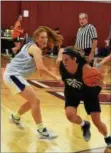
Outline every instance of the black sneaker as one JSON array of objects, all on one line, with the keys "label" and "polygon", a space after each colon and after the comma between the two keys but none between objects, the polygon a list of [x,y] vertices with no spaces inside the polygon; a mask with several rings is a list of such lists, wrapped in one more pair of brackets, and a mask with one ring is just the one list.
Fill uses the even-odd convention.
[{"label": "black sneaker", "polygon": [[108,148],[111,148],[111,136],[108,136],[110,137],[104,138],[104,139],[106,143]]},{"label": "black sneaker", "polygon": [[45,128],[41,131],[37,130],[38,134],[39,134],[39,138],[42,139],[53,139],[57,138],[57,136],[54,132],[46,130],[48,129],[46,128]]},{"label": "black sneaker", "polygon": [[91,136],[90,129],[90,122],[86,121],[85,120],[85,124],[86,125],[82,126],[83,136],[85,141],[89,141]]}]

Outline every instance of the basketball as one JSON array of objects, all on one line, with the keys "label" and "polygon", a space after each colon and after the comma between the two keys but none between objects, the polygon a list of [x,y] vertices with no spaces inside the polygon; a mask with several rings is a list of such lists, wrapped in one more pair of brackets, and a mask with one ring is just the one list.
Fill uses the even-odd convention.
[{"label": "basketball", "polygon": [[96,68],[93,67],[89,69],[88,70],[83,72],[83,80],[84,84],[85,84],[91,87],[94,86],[99,85],[102,81],[102,75],[100,71]]}]

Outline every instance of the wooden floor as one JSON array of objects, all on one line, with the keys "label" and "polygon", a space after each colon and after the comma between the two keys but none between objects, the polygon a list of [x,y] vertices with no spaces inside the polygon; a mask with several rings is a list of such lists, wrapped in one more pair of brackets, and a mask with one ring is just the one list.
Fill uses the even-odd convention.
[{"label": "wooden floor", "polygon": [[[84,110],[83,104],[79,105],[78,114],[87,120],[91,122],[91,130],[92,136],[90,142],[85,142],[82,137],[81,129],[78,125],[72,124],[66,119],[64,109],[64,101],[63,92],[61,92],[62,88],[58,85],[59,84],[44,74],[36,73],[28,79],[31,84],[36,91],[40,98],[43,118],[44,124],[50,129],[56,132],[58,136],[58,138],[54,140],[41,140],[37,138],[36,126],[31,116],[31,112],[25,113],[22,119],[25,125],[25,129],[23,130],[18,129],[15,125],[10,124],[8,121],[8,117],[12,111],[16,111],[19,107],[25,100],[17,95],[14,97],[5,85],[2,80],[1,103],[1,152],[7,152],[9,153],[14,152],[18,153],[23,152],[25,153],[30,152],[38,153],[53,152],[58,152],[89,153],[98,152],[105,153],[111,153],[111,150],[106,149],[106,145],[103,137],[97,130],[91,121],[90,116],[88,116]],[[111,98],[110,93],[111,91],[110,66],[106,65],[102,69],[104,76],[104,88],[101,94],[100,98],[102,103],[101,104],[102,111],[101,116],[103,120],[106,124],[111,134]],[[44,61],[46,66],[55,73],[58,74],[55,68],[55,58],[44,57]],[[2,56],[1,60],[2,62],[2,73],[4,70],[5,66],[9,60],[7,58]],[[50,90],[52,87],[52,93]]]}]

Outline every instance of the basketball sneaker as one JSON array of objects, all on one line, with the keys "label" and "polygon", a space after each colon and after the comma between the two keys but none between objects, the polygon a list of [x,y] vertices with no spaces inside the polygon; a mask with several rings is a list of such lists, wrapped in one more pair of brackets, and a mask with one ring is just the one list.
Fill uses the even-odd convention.
[{"label": "basketball sneaker", "polygon": [[104,139],[107,145],[107,147],[111,149],[111,136],[110,136],[106,138],[104,138]]},{"label": "basketball sneaker", "polygon": [[85,141],[89,141],[91,136],[90,127],[90,122],[86,121],[85,120],[85,125],[81,127],[81,128],[83,132],[83,136]]},{"label": "basketball sneaker", "polygon": [[54,132],[46,130],[48,129],[46,128],[45,128],[41,131],[37,130],[37,131],[39,135],[39,139],[53,139],[57,138],[57,136]]},{"label": "basketball sneaker", "polygon": [[19,119],[15,119],[12,113],[9,117],[9,122],[14,124],[21,129],[24,129],[24,127],[22,123],[20,121],[20,117]]}]

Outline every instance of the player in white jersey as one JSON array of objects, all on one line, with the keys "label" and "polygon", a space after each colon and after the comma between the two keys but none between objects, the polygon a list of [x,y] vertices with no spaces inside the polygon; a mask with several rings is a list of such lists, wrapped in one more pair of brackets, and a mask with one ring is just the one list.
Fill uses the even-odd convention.
[{"label": "player in white jersey", "polygon": [[37,130],[41,137],[42,136],[44,138],[55,138],[57,137],[55,133],[48,130],[47,129],[43,124],[42,119],[40,107],[40,101],[36,94],[34,90],[26,80],[25,78],[35,71],[36,71],[36,69],[44,72],[56,80],[60,81],[60,77],[59,77],[55,75],[45,67],[43,61],[42,56],[43,50],[46,46],[47,48],[48,39],[53,39],[55,42],[58,41],[58,37],[59,38],[57,34],[49,28],[44,26],[40,26],[33,34],[33,41],[28,43],[29,44],[24,45],[20,52],[16,55],[14,59],[11,60],[11,61],[6,67],[3,77],[5,83],[14,94],[18,94],[23,97],[27,100],[24,104],[20,106],[19,110],[15,113],[12,113],[10,117],[10,121],[17,125],[18,127],[23,128],[23,127],[20,121],[21,115],[22,115],[26,112],[31,109],[32,116],[37,126]]}]

